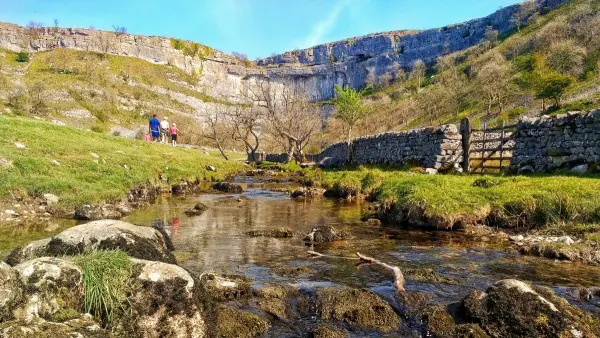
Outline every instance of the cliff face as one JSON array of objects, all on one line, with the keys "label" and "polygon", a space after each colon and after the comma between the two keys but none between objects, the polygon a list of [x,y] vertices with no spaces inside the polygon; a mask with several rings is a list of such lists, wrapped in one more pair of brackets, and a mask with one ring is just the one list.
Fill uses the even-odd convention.
[{"label": "cliff face", "polygon": [[[159,64],[171,64],[187,71],[201,74],[197,88],[208,95],[235,103],[241,100],[240,93],[257,78],[283,78],[291,85],[304,88],[312,101],[320,101],[333,97],[333,87],[337,84],[359,88],[365,85],[370,74],[377,77],[387,73],[394,74],[399,68],[408,68],[418,59],[431,63],[441,55],[465,49],[481,42],[484,38],[486,28],[490,26],[502,33],[514,28],[511,18],[520,7],[516,5],[502,9],[487,17],[456,25],[423,31],[399,31],[370,35],[317,46],[307,49],[289,52],[260,60],[253,64],[246,63],[232,56],[207,47],[189,42],[181,43],[198,45],[200,52],[188,53],[174,45],[174,40],[162,37],[151,37],[83,29],[64,29],[44,28],[32,30],[12,24],[0,23],[0,47],[14,51],[28,50],[43,51],[61,47],[135,57]],[[538,8],[555,8],[570,0],[537,0]]]},{"label": "cliff face", "polygon": [[[511,18],[520,10],[520,5],[514,5],[502,9],[484,18],[476,19],[460,24],[422,31],[396,31],[369,35],[316,46],[308,49],[292,51],[259,60],[257,64],[268,68],[277,67],[300,67],[305,75],[294,74],[296,82],[305,82],[315,100],[332,98],[334,84],[347,84],[356,89],[365,86],[370,72],[376,78],[386,73],[392,75],[401,68],[408,69],[419,59],[432,64],[439,56],[469,48],[483,42],[486,30],[489,26],[501,34],[514,30],[515,24]],[[536,0],[537,11],[554,9],[568,2],[570,0]],[[313,77],[320,79],[315,83],[311,82]]]}]

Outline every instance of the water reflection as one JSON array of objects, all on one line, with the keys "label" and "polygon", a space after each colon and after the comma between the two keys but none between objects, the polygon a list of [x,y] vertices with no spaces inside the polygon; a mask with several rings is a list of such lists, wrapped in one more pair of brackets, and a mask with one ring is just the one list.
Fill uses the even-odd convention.
[{"label": "water reflection", "polygon": [[[516,278],[554,287],[557,292],[589,310],[599,311],[599,307],[579,303],[571,294],[574,286],[595,285],[600,278],[600,268],[570,263],[555,262],[546,259],[521,256],[498,242],[467,241],[461,233],[406,230],[393,227],[373,227],[363,224],[359,219],[364,206],[360,203],[326,199],[292,201],[284,194],[261,189],[261,185],[250,185],[245,193],[237,195],[204,194],[196,197],[164,199],[155,205],[130,216],[127,220],[135,223],[148,225],[158,221],[171,231],[178,259],[184,267],[199,273],[207,271],[244,274],[259,283],[284,282],[299,285],[328,285],[332,283],[371,288],[382,293],[393,290],[388,273],[376,267],[357,268],[355,262],[346,260],[315,260],[308,257],[302,237],[317,225],[328,224],[350,232],[354,238],[317,248],[321,252],[333,255],[352,256],[358,251],[400,266],[403,270],[430,269],[437,275],[458,282],[452,284],[408,278],[406,288],[412,291],[422,291],[434,294],[437,300],[445,303],[459,300],[471,290],[482,290],[498,279]],[[254,229],[263,230],[288,228],[299,233],[293,238],[280,239],[248,236],[246,232]],[[198,202],[205,204],[210,208],[200,217],[186,217],[183,212]]]}]

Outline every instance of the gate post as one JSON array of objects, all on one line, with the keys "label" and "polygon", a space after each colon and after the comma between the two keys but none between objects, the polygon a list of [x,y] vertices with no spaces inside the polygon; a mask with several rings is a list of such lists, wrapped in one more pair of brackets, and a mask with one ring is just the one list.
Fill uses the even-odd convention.
[{"label": "gate post", "polygon": [[462,164],[463,172],[467,173],[470,172],[470,159],[471,137],[471,124],[469,118],[464,118],[461,122],[462,145],[463,149],[463,160]]}]

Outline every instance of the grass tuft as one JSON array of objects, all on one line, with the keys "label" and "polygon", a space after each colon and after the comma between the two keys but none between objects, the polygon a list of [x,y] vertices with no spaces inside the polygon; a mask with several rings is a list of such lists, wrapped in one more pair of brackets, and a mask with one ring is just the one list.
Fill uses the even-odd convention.
[{"label": "grass tuft", "polygon": [[85,311],[93,316],[108,326],[112,326],[121,317],[128,314],[129,308],[129,304],[128,297],[131,291],[131,287],[130,280],[132,265],[128,255],[125,252],[118,250],[112,251],[96,251],[73,257],[72,261],[82,269],[85,299],[84,298]]}]

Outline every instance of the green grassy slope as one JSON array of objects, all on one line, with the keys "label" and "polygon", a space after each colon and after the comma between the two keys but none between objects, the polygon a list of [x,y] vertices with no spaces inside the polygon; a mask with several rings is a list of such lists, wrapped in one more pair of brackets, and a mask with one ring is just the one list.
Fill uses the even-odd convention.
[{"label": "green grassy slope", "polygon": [[[182,131],[182,141],[189,144],[192,140],[190,136],[200,130],[195,117],[197,108],[189,104],[183,103],[172,98],[167,91],[205,102],[230,103],[208,96],[196,87],[201,73],[189,74],[174,66],[153,64],[137,58],[59,48],[54,50],[32,54],[28,62],[17,62],[17,53],[0,49],[0,110],[14,116],[37,116],[48,120],[57,119],[70,125],[105,133],[115,126],[135,130],[145,123],[152,114],[169,117],[178,122]],[[84,111],[82,115],[73,114],[72,111]]]},{"label": "green grassy slope", "polygon": [[[178,179],[213,178],[222,178],[229,173],[240,170],[242,166],[240,161],[225,161],[215,153],[205,155],[203,150],[180,148],[111,136],[101,134],[29,119],[0,116],[0,162],[5,163],[0,168],[0,201],[21,196],[39,197],[45,193],[51,193],[59,195],[61,207],[71,207],[85,203],[95,203],[119,199],[134,186],[149,183],[158,184],[167,179],[174,181]],[[217,172],[208,172],[204,167],[209,164],[217,167]],[[16,148],[15,143],[21,143],[26,146],[22,149]],[[61,165],[52,164],[57,160]]]}]

